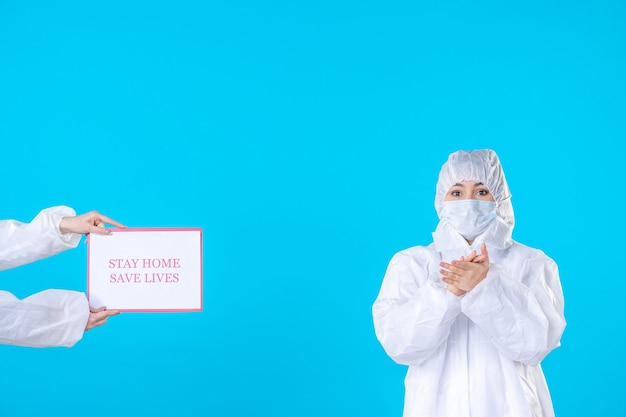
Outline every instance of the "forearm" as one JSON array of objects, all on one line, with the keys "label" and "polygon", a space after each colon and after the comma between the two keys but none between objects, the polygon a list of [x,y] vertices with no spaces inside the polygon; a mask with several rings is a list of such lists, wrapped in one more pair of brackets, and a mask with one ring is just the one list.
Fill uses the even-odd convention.
[{"label": "forearm", "polygon": [[77,246],[80,240],[81,236],[77,234],[60,234],[59,225],[63,217],[75,215],[74,209],[64,206],[58,206],[42,210],[29,224],[13,220],[0,221],[0,270],[12,268],[26,264],[48,257]]},{"label": "forearm", "polygon": [[462,302],[462,311],[484,332],[489,335],[492,341],[505,356],[513,360],[532,365],[539,363],[548,353],[558,345],[564,326],[564,318],[558,312],[556,306],[541,299],[530,288],[508,276],[497,267],[493,267],[486,279],[463,297]]},{"label": "forearm", "polygon": [[451,327],[460,312],[460,302],[458,298],[444,289],[428,284],[421,288],[412,298],[404,300],[378,299],[373,306],[374,324],[377,337],[388,355],[398,363],[408,365],[415,365],[424,361],[446,341],[450,333]]},{"label": "forearm", "polygon": [[0,291],[0,343],[4,344],[33,347],[72,346],[82,338],[89,315],[89,307],[88,302],[84,294],[76,291],[56,290],[46,290],[21,300],[6,291]]}]

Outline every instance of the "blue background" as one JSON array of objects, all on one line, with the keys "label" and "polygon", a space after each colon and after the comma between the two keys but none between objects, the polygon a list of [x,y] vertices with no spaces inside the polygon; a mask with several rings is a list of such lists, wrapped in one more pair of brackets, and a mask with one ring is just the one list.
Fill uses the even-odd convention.
[{"label": "blue background", "polygon": [[[622,1],[531,1],[527,2],[413,1],[158,1],[1,1],[0,6],[0,120],[2,200],[0,217],[29,221],[43,208],[64,203],[80,213],[96,209],[132,227],[202,227],[204,234],[205,310],[201,313],[124,313],[89,333],[72,348],[36,349],[1,345],[0,416],[365,416],[401,416],[405,368],[390,361],[374,337],[370,311],[390,256],[406,247],[429,243],[437,220],[433,205],[437,172],[449,153],[459,149],[494,148],[500,156],[512,193],[517,222],[514,239],[542,249],[560,265],[568,325],[560,346],[542,362],[558,416],[626,416],[623,394],[623,263],[621,188],[626,127],[626,4]],[[86,289],[86,244],[77,249],[0,274],[0,287],[22,297],[47,288]]]}]

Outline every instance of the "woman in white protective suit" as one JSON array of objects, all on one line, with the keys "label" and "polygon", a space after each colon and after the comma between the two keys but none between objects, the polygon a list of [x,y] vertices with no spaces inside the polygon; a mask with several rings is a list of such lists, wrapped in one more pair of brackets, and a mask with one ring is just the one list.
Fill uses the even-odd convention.
[{"label": "woman in white protective suit", "polygon": [[404,417],[554,417],[553,406],[540,363],[547,354],[558,346],[565,327],[564,303],[557,264],[541,251],[511,240],[514,218],[509,191],[499,159],[492,149],[453,152],[441,169],[436,189],[435,206],[440,220],[430,245],[413,247],[395,254],[390,261],[379,293],[373,305],[373,317],[376,336],[388,355],[397,363],[409,366],[405,381]]},{"label": "woman in white protective suit", "polygon": [[[108,310],[102,307],[96,309],[90,308],[85,294],[76,291],[49,289],[20,300],[7,291],[0,291],[0,343],[5,344],[34,347],[72,346],[81,339],[85,331],[105,323],[108,317],[120,313],[116,310]],[[76,247],[80,241],[81,235],[90,233],[107,234],[111,232],[104,227],[104,223],[122,227],[123,225],[95,211],[76,216],[75,210],[65,206],[57,206],[42,210],[29,224],[13,220],[0,220],[0,270],[6,270],[57,254],[65,250]]]}]

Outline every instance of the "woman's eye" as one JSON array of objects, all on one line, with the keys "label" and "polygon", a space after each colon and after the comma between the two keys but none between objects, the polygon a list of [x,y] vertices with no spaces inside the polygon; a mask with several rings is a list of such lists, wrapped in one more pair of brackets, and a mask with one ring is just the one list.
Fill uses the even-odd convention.
[{"label": "woman's eye", "polygon": [[478,190],[476,195],[485,196],[489,195],[489,191],[487,190]]},{"label": "woman's eye", "polygon": [[453,191],[451,191],[451,195],[455,197],[459,197],[461,194],[461,192],[457,190]]}]

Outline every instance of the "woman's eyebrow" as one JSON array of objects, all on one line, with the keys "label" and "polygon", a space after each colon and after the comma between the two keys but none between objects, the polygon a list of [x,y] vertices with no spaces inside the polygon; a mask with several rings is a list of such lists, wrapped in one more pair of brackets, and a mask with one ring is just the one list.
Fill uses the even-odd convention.
[{"label": "woman's eyebrow", "polygon": [[[456,186],[460,187],[464,187],[464,184],[458,182],[454,184],[450,187],[456,187]],[[480,182],[476,182],[475,185],[476,186],[484,186],[484,183]]]}]

